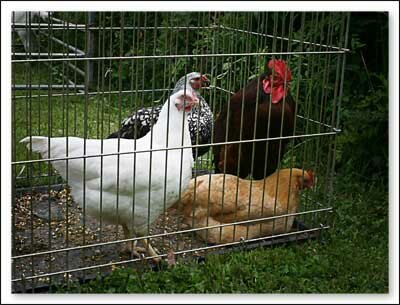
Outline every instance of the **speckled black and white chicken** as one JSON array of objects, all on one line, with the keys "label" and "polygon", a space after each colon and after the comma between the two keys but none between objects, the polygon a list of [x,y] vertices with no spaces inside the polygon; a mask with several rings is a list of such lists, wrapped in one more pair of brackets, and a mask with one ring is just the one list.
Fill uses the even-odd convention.
[{"label": "speckled black and white chicken", "polygon": [[[185,88],[192,88],[200,102],[198,107],[194,107],[191,112],[188,113],[187,118],[189,125],[189,129],[192,145],[201,144],[207,144],[211,142],[214,117],[209,106],[199,92],[200,88],[204,87],[209,81],[207,77],[198,72],[191,72],[178,80],[171,94],[173,94]],[[151,126],[157,122],[162,106],[161,104],[154,107],[150,107],[142,108],[133,113],[128,117],[124,119],[119,130],[109,135],[107,138],[115,138],[138,139],[146,135],[151,130]],[[206,146],[197,148],[197,157],[198,157],[206,153],[210,148]],[[193,147],[193,157],[196,158],[196,149]]]}]

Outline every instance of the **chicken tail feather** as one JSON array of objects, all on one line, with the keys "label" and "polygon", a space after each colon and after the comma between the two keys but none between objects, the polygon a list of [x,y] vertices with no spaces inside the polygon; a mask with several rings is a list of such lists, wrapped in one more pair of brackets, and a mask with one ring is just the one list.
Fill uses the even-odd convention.
[{"label": "chicken tail feather", "polygon": [[34,136],[30,137],[26,137],[19,142],[27,145],[25,146],[29,149],[28,150],[32,148],[32,150],[33,152],[43,154],[47,152],[48,146],[48,137],[38,136]]}]

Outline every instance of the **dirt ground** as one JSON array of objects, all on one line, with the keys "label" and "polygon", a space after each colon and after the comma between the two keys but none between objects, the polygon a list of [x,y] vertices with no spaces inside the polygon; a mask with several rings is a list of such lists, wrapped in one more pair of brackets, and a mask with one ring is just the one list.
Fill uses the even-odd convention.
[{"label": "dirt ground", "polygon": [[[27,277],[50,273],[57,273],[49,277],[44,277],[13,282],[13,291],[20,292],[34,288],[68,282],[67,280],[77,280],[88,279],[111,272],[117,264],[122,267],[153,268],[154,264],[149,260],[142,259],[124,264],[117,263],[138,258],[127,251],[123,251],[124,243],[111,244],[82,248],[80,246],[116,241],[125,238],[121,226],[102,224],[95,218],[89,215],[84,215],[82,208],[72,199],[67,188],[63,187],[55,187],[48,191],[44,187],[37,191],[26,191],[18,193],[13,210],[13,237],[12,256],[28,255],[27,256],[14,259],[12,266],[12,279],[23,279]],[[207,246],[205,242],[197,238],[196,234],[192,233],[176,234],[152,238],[150,242],[158,254],[166,254],[163,260],[171,264],[175,259],[174,253],[184,250],[195,249]],[[190,228],[183,226],[181,216],[173,206],[157,219],[150,227],[150,235],[179,231]],[[200,250],[180,255],[179,259],[203,258],[206,251]],[[61,250],[47,254],[32,256],[28,254],[50,251]],[[78,269],[86,266],[87,270],[77,270],[67,274],[63,271]],[[106,264],[108,265],[101,268],[97,266]]]},{"label": "dirt ground", "polygon": [[[36,192],[21,194],[16,199],[13,211],[14,218],[13,247],[13,256],[42,252],[53,250],[71,248],[103,242],[109,242],[124,239],[123,231],[121,226],[102,224],[101,228],[97,219],[89,215],[84,216],[82,208],[70,197],[67,188],[46,192]],[[48,254],[18,258],[13,261],[13,278],[22,278],[41,274],[58,272],[103,264],[115,263],[136,258],[127,251],[123,251],[124,243],[114,244],[55,252]],[[196,234],[186,234],[170,235],[151,239],[152,246],[160,255],[178,251],[197,248],[206,246],[204,242],[196,238]],[[151,235],[177,231],[187,228],[181,224],[181,219],[175,208],[170,208],[151,225],[150,230]],[[91,270],[74,272],[69,274],[69,279],[94,276],[98,271],[98,267]],[[40,286],[50,282],[47,277],[36,279],[32,284],[32,280],[26,281],[25,286],[29,288],[33,285]],[[65,278],[66,274],[62,273],[52,277],[53,282]],[[106,272],[114,268],[114,266],[104,268]],[[200,255],[201,251],[195,251],[193,255]],[[142,246],[139,241],[138,246]]]}]

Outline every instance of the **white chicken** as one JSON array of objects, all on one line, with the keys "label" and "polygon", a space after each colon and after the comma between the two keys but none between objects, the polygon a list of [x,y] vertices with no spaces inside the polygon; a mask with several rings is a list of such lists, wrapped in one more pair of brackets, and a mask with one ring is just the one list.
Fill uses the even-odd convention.
[{"label": "white chicken", "polygon": [[[180,192],[186,189],[192,175],[193,160],[191,148],[140,152],[144,150],[155,149],[161,149],[192,145],[186,117],[188,113],[194,105],[200,102],[193,92],[188,89],[179,91],[171,96],[162,108],[159,119],[153,127],[153,132],[139,139],[120,139],[120,145],[118,149],[118,139],[86,139],[75,137],[60,137],[50,138],[50,150],[48,146],[49,138],[40,136],[25,137],[21,142],[27,144],[28,149],[41,154],[42,158],[68,158],[112,153],[137,151],[137,153],[132,153],[63,160],[53,161],[52,165],[67,182],[71,188],[71,195],[81,206],[85,206],[87,212],[109,223],[122,225],[126,238],[131,238],[133,233],[140,236],[148,235],[148,226],[167,208],[178,200]],[[157,254],[146,239],[142,239],[148,253],[153,257]],[[156,256],[154,260],[158,262],[160,258]]]}]

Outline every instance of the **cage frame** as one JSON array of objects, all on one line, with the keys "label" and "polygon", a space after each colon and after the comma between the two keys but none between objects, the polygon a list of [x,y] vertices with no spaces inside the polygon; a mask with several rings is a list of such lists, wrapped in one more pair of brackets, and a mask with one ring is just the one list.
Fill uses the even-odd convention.
[{"label": "cage frame", "polygon": [[[348,12],[344,22],[346,26],[343,47],[297,40],[297,42],[320,47],[326,49],[322,51],[284,52],[259,52],[212,54],[183,54],[161,55],[113,56],[94,57],[88,52],[80,50],[75,46],[63,42],[65,47],[81,51],[64,59],[65,54],[59,54],[62,58],[46,58],[42,58],[46,54],[24,53],[13,53],[14,58],[11,64],[32,63],[37,63],[81,61],[87,64],[89,72],[84,75],[85,81],[84,85],[67,86],[75,89],[76,92],[70,92],[71,96],[84,96],[85,100],[89,96],[99,94],[99,91],[89,91],[93,81],[93,63],[98,61],[115,60],[140,60],[190,58],[208,58],[231,57],[300,55],[325,54],[337,55],[342,58],[337,64],[337,73],[335,93],[335,104],[334,109],[338,111],[335,120],[330,124],[314,120],[298,114],[296,117],[327,128],[327,132],[322,132],[284,137],[231,141],[186,146],[170,147],[161,149],[136,150],[129,152],[122,152],[106,154],[84,155],[77,157],[53,158],[45,158],[38,160],[24,160],[11,162],[12,167],[19,165],[66,160],[81,158],[86,159],[105,156],[143,153],[157,151],[162,151],[209,146],[232,144],[264,142],[288,139],[322,137],[327,136],[333,138],[331,173],[333,173],[335,155],[336,137],[341,131],[339,127],[340,119],[340,107],[343,87],[344,71],[346,54],[350,51],[347,47],[347,43],[350,14]],[[75,250],[119,244],[151,238],[190,233],[211,228],[258,222],[285,217],[323,212],[332,213],[333,208],[328,195],[328,205],[317,202],[314,203],[322,208],[277,216],[260,218],[255,220],[240,221],[202,228],[195,228],[170,232],[110,241],[26,254],[12,255],[13,263],[19,259],[36,257]],[[321,223],[319,228],[311,228],[300,231],[290,232],[224,244],[195,249],[189,249],[173,252],[177,255],[203,250],[225,248],[229,246],[252,247],[290,241],[296,236],[296,240],[318,237],[319,233],[331,227],[330,225]],[[11,283],[22,283],[40,278],[50,278],[56,275],[62,275],[82,271],[120,265],[124,265],[136,262],[141,262],[142,258],[131,259],[103,264],[28,276],[23,275],[12,279]],[[240,32],[254,36],[267,37],[280,40],[291,40],[288,38],[217,25],[202,27],[181,27],[182,30],[194,29],[214,29]],[[103,91],[102,94],[129,94],[147,92],[167,92],[169,88],[154,88],[132,91],[134,90]],[[87,24],[72,24],[77,30],[93,32],[107,29],[100,26],[93,26],[93,18]],[[205,89],[232,94],[235,92],[227,88],[221,88],[217,86],[211,86]],[[115,30],[122,29],[142,30],[153,29],[155,27],[131,27],[110,27]],[[30,26],[34,26],[31,30],[41,30],[40,23],[36,24],[28,22]],[[49,96],[45,94],[33,95],[30,93],[29,99]],[[17,96],[13,93],[13,100],[24,99],[23,95]],[[13,28],[23,27],[27,24],[14,24]],[[62,30],[66,28],[56,25],[55,30]],[[329,180],[331,184],[328,188],[332,190],[333,177]],[[55,21],[59,21],[61,26],[63,20],[51,17]],[[19,90],[18,85],[13,84],[13,90]],[[159,253],[159,257],[167,257],[166,253]],[[40,90],[47,88],[40,85],[36,89]],[[28,59],[17,59],[28,55]],[[32,191],[34,187],[32,185],[28,188]],[[297,236],[303,233],[304,238]],[[152,259],[149,255],[145,260]],[[171,30],[175,27],[166,27]],[[31,289],[35,290],[35,284]],[[25,291],[27,286],[23,285]],[[93,44],[89,49],[93,49]],[[31,85],[29,89],[34,89]]]}]

